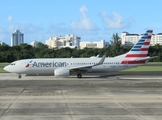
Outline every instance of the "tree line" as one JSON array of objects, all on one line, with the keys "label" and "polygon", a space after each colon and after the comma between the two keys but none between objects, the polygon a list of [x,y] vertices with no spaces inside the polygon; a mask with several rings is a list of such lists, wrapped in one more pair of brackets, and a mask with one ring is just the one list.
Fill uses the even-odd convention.
[{"label": "tree line", "polygon": [[[40,58],[66,58],[75,57],[73,58],[80,57],[88,57],[95,56],[99,54],[101,56],[106,53],[108,55],[106,56],[113,57],[128,52],[131,48],[133,46],[121,46],[121,41],[119,41],[119,37],[118,34],[113,34],[112,38],[110,42],[112,42],[105,48],[100,49],[98,48],[90,48],[78,49],[76,48],[72,49],[68,47],[64,48],[56,49],[58,48],[48,48],[48,46],[43,44],[42,42],[38,43],[36,47],[32,47],[31,45],[27,44],[22,44],[18,46],[10,46],[5,44],[1,45],[0,46],[0,62],[11,62],[17,60],[23,59]],[[157,44],[154,46],[150,46],[148,54],[148,56],[159,56],[156,58],[151,60],[151,61],[156,62],[162,62],[162,45]]]}]

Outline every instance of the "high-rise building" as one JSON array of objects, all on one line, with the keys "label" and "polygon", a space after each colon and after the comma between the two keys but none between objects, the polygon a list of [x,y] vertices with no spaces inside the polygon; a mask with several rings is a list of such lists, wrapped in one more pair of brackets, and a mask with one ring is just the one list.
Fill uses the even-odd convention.
[{"label": "high-rise building", "polygon": [[23,43],[24,43],[24,34],[19,31],[20,30],[16,30],[14,31],[16,32],[12,33],[11,38],[11,46],[19,45]]}]

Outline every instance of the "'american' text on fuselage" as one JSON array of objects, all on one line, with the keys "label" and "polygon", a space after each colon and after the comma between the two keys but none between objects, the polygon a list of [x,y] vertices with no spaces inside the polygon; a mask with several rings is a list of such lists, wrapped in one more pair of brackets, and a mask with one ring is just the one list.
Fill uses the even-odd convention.
[{"label": "'american' text on fuselage", "polygon": [[32,67],[66,67],[67,63],[66,65],[66,62],[56,62],[52,61],[54,62],[34,62],[32,65]]}]

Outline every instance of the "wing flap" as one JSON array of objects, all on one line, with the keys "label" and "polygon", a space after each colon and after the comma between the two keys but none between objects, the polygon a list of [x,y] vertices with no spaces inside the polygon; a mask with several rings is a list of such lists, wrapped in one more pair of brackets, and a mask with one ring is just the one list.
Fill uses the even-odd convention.
[{"label": "wing flap", "polygon": [[83,66],[77,66],[71,67],[68,69],[72,71],[75,70],[87,70],[93,67],[95,65],[85,65]]}]

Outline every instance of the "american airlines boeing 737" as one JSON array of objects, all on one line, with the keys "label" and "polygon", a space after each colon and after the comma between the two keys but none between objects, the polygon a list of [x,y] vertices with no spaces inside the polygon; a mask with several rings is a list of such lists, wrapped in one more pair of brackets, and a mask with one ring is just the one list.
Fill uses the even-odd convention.
[{"label": "american airlines boeing 737", "polygon": [[82,78],[82,74],[85,73],[92,73],[97,72],[95,73],[104,72],[117,71],[134,67],[145,64],[151,59],[156,57],[151,57],[147,56],[151,38],[153,30],[147,30],[146,32],[139,40],[131,49],[128,53],[124,54],[114,57],[106,57],[106,55],[105,55],[101,58],[97,57],[87,58],[46,58],[28,59],[18,60],[13,62],[3,69],[9,72],[18,74],[18,77],[21,78],[21,74],[32,75],[45,75],[64,76],[69,76],[73,74],[76,74],[78,78]]}]

